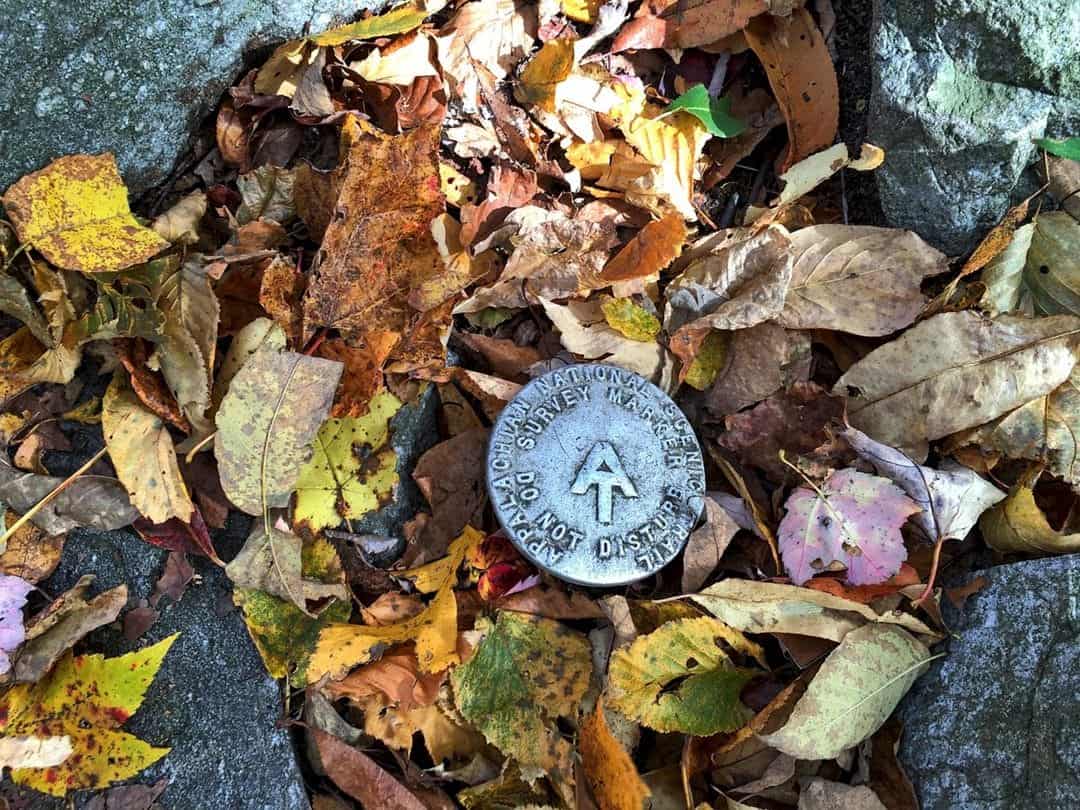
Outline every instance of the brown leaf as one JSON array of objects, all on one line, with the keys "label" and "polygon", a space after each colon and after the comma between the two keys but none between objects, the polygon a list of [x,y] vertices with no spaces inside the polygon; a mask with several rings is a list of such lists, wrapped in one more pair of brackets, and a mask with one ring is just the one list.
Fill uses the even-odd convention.
[{"label": "brown leaf", "polygon": [[983,576],[978,576],[971,579],[962,585],[945,589],[945,596],[957,611],[962,608],[968,598],[982,590],[990,584],[989,578]]},{"label": "brown leaf", "polygon": [[462,228],[460,236],[462,244],[468,246],[490,234],[506,217],[513,210],[528,204],[539,191],[534,172],[516,167],[508,163],[495,163],[488,182],[486,198],[480,204],[461,206]]},{"label": "brown leaf", "polygon": [[599,276],[600,280],[607,283],[627,281],[653,275],[663,270],[680,255],[688,234],[682,215],[672,212],[657,220],[648,224],[605,265]]},{"label": "brown leaf", "polygon": [[513,340],[486,336],[478,333],[458,332],[456,338],[478,353],[485,359],[496,374],[504,378],[521,381],[526,375],[526,369],[543,359],[543,353],[531,346],[519,346]]},{"label": "brown leaf", "polygon": [[331,413],[334,418],[363,416],[368,412],[370,401],[383,386],[383,367],[399,338],[391,332],[373,331],[349,343],[339,337],[323,341],[315,352],[315,356],[338,361],[344,365],[341,381],[334,397],[334,404]]},{"label": "brown leaf", "polygon": [[835,69],[821,33],[808,10],[799,7],[788,17],[761,15],[750,21],[745,30],[746,39],[765,68],[771,87],[787,123],[789,143],[782,165],[784,171],[794,163],[831,145],[836,137],[839,118],[839,96]]},{"label": "brown leaf", "polygon": [[258,300],[263,309],[282,327],[288,339],[288,345],[297,349],[301,348],[303,315],[301,301],[306,285],[306,278],[289,259],[279,256],[273,259],[263,272]]},{"label": "brown leaf", "polygon": [[[48,577],[58,565],[64,545],[66,534],[47,534],[32,523],[26,523],[8,539],[6,548],[0,556],[0,572],[6,575],[18,577],[32,583],[36,583]],[[4,514],[5,525],[10,527],[20,516],[12,510],[7,510]]]},{"label": "brown leaf", "polygon": [[322,690],[331,699],[347,698],[360,700],[377,695],[383,696],[404,712],[434,704],[446,679],[446,671],[426,673],[420,671],[414,648],[410,645],[403,645],[384,654],[379,660],[359,667],[341,681],[329,681]]},{"label": "brown leaf", "polygon": [[219,109],[216,119],[216,141],[220,152],[226,164],[238,168],[241,173],[250,171],[250,124],[245,115],[237,111],[231,99],[226,98]]},{"label": "brown leaf", "polygon": [[398,132],[423,126],[439,126],[445,117],[447,101],[442,80],[439,76],[424,75],[417,77],[407,86],[361,82],[364,93],[364,99],[370,106],[376,121],[381,128],[390,132]]},{"label": "brown leaf", "polygon": [[425,525],[415,545],[406,552],[406,565],[413,566],[442,556],[451,541],[456,538],[486,502],[485,465],[488,432],[487,428],[478,428],[458,435],[431,448],[420,457],[413,472],[413,477],[432,509],[432,519]]},{"label": "brown leaf", "polygon": [[294,184],[294,197],[298,215],[307,227],[309,234],[314,241],[321,243],[332,216],[339,196],[344,173],[340,168],[330,171],[321,171],[305,161],[300,161],[296,168]]},{"label": "brown leaf", "polygon": [[704,500],[704,524],[692,532],[683,553],[683,569],[681,587],[683,593],[692,593],[698,591],[718,566],[721,558],[740,527],[735,522],[721,506],[711,498],[707,497]]},{"label": "brown leaf", "polygon": [[191,432],[191,426],[179,407],[174,396],[166,384],[160,372],[153,371],[147,367],[148,352],[145,342],[139,338],[132,339],[117,339],[112,342],[113,349],[118,359],[130,376],[131,387],[140,400],[150,411],[184,432]]},{"label": "brown leaf", "polygon": [[642,779],[629,754],[612,733],[606,721],[602,700],[597,700],[595,709],[582,724],[578,744],[586,779],[601,810],[640,810],[648,804],[651,792]]},{"label": "brown leaf", "polygon": [[221,562],[216,553],[206,524],[197,505],[194,510],[189,524],[174,517],[161,524],[154,524],[145,518],[140,517],[131,525],[143,540],[152,545],[174,552],[190,553],[210,558],[216,562]]},{"label": "brown leaf", "polygon": [[897,758],[897,753],[901,740],[903,728],[899,719],[893,717],[871,739],[869,761],[869,785],[889,810],[918,810],[920,805],[912,784]]},{"label": "brown leaf", "polygon": [[766,0],[660,0],[642,5],[642,15],[623,28],[612,47],[613,52],[631,48],[690,48],[712,44],[743,29],[752,18],[767,11],[770,6]]},{"label": "brown leaf", "polygon": [[[812,382],[797,382],[788,389],[774,394],[751,409],[725,417],[726,432],[717,438],[718,444],[733,452],[741,461],[764,470],[774,481],[785,482],[791,478],[793,471],[779,460],[779,451],[784,450],[790,459],[810,474],[826,474],[831,463],[839,462],[835,452],[829,452],[830,435],[825,428],[834,421],[842,419],[844,412],[844,398],[831,396],[826,390]],[[810,459],[799,459],[808,454]]]},{"label": "brown leaf", "polygon": [[501,597],[494,603],[493,607],[500,610],[507,610],[559,620],[603,619],[606,615],[598,603],[579,590],[567,590],[556,586],[538,585],[522,591]]},{"label": "brown leaf", "polygon": [[422,127],[396,137],[377,134],[357,137],[349,152],[337,208],[343,215],[330,222],[304,300],[305,338],[319,326],[336,328],[346,336],[359,336],[374,330],[403,332],[415,326],[418,315],[405,302],[411,288],[443,271],[443,264],[430,230],[431,221],[444,210],[437,162],[440,128]]},{"label": "brown leaf", "polygon": [[153,810],[161,805],[155,804],[158,798],[164,791],[170,781],[164,777],[151,785],[137,784],[114,786],[96,795],[84,806],[84,810]]},{"label": "brown leaf", "polygon": [[325,771],[339,788],[366,807],[390,810],[427,810],[425,806],[415,795],[366,755],[326,732],[312,728],[308,732],[314,739]]}]

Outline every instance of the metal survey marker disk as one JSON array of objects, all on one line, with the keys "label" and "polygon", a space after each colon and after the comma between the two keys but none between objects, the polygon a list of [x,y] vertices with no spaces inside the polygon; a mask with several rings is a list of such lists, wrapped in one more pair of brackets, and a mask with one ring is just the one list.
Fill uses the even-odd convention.
[{"label": "metal survey marker disk", "polygon": [[678,554],[701,513],[706,477],[700,447],[686,417],[666,394],[638,375],[609,365],[587,364],[563,367],[533,380],[504,408],[493,429],[487,456],[487,486],[497,517],[518,549],[537,566],[567,581],[586,586],[615,586],[639,580],[660,570]]}]

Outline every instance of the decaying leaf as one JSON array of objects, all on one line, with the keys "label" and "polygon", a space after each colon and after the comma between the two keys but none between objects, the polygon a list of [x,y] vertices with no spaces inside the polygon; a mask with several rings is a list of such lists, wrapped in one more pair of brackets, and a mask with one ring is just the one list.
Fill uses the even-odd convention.
[{"label": "decaying leaf", "polygon": [[377,508],[393,491],[397,484],[397,457],[392,447],[388,446],[390,421],[402,404],[391,393],[383,391],[370,400],[368,414],[359,418],[348,417],[324,421],[315,438],[313,454],[301,469],[295,485],[297,493],[295,519],[306,523],[312,531],[335,527],[346,521],[357,519]]},{"label": "decaying leaf", "polygon": [[558,732],[554,722],[560,717],[576,718],[592,671],[589,646],[584,637],[552,620],[500,611],[468,662],[454,669],[451,675],[456,705],[461,714],[481,731],[487,740],[518,763],[528,778],[546,773],[555,784],[573,785],[571,747]]},{"label": "decaying leaf", "polygon": [[0,767],[16,769],[39,769],[61,765],[73,752],[70,737],[66,736],[37,737],[33,736],[10,736],[0,737]]},{"label": "decaying leaf", "polygon": [[148,260],[168,246],[167,242],[152,230],[140,225],[133,216],[128,205],[127,193],[112,153],[99,155],[76,155],[59,158],[40,171],[27,175],[9,188],[3,197],[3,203],[21,241],[32,245],[52,264],[61,268],[89,273],[120,270]]},{"label": "decaying leaf", "polygon": [[[140,513],[132,504],[124,485],[115,478],[87,475],[78,478],[45,506],[37,511],[31,521],[49,534],[60,534],[78,526],[82,526],[105,530],[114,530],[129,525]],[[25,513],[65,481],[61,478],[27,473],[15,469],[0,457],[0,500],[18,512]]]},{"label": "decaying leaf", "polygon": [[925,458],[927,441],[985,423],[1055,389],[1068,378],[1076,362],[1074,353],[1080,333],[1080,319],[1068,316],[1027,319],[1006,315],[990,320],[970,311],[939,314],[922,322],[852,365],[836,384],[835,393],[850,395],[848,408],[850,423],[879,441],[904,450],[917,460]]},{"label": "decaying leaf", "polygon": [[762,739],[771,746],[798,759],[830,759],[867,738],[881,727],[916,679],[926,670],[931,655],[925,645],[905,630],[891,625],[869,624],[850,632],[825,661],[783,727],[774,733],[762,735]]},{"label": "decaying leaf", "polygon": [[785,505],[786,513],[778,528],[778,538],[785,567],[793,582],[802,584],[835,562],[846,566],[848,581],[855,585],[880,583],[896,573],[907,554],[899,529],[909,517],[921,511],[920,507],[889,480],[849,469],[834,472],[817,488],[799,487],[789,497]]},{"label": "decaying leaf", "polygon": [[605,265],[599,275],[601,281],[609,283],[623,282],[652,276],[663,270],[680,255],[688,232],[681,216],[671,212],[660,219],[649,223]]},{"label": "decaying leaf", "polygon": [[986,543],[997,551],[1005,553],[1048,554],[1062,554],[1080,551],[1080,533],[1067,534],[1054,530],[1035,500],[1031,481],[1022,480],[1010,492],[1007,498],[982,515],[979,525]]},{"label": "decaying leaf", "polygon": [[764,661],[763,651],[738,632],[712,618],[674,620],[613,654],[609,667],[610,703],[625,715],[659,731],[676,731],[701,736],[737,729],[751,716],[739,699],[740,690],[753,676],[753,671],[738,666],[724,650],[725,646],[737,652]]},{"label": "decaying leaf", "polygon": [[629,369],[649,379],[656,380],[663,367],[665,351],[655,340],[647,342],[629,339],[608,325],[599,304],[580,302],[571,302],[565,307],[546,301],[542,301],[545,312],[559,330],[562,343],[567,349],[588,359],[601,361]]},{"label": "decaying leaf", "polygon": [[365,754],[332,735],[318,729],[312,729],[308,732],[314,736],[322,764],[328,776],[346,793],[361,802],[366,807],[384,807],[399,810],[427,810],[427,805]]},{"label": "decaying leaf", "polygon": [[267,509],[287,506],[302,467],[310,456],[314,439],[327,413],[342,370],[340,363],[276,349],[264,343],[244,363],[232,379],[216,416],[217,434],[215,449],[223,490],[233,504],[249,514],[264,515]]},{"label": "decaying leaf", "polygon": [[119,729],[139,707],[167,652],[178,636],[172,635],[146,649],[109,659],[96,655],[64,658],[48,676],[35,685],[21,684],[5,693],[1,707],[0,731],[5,736],[67,736],[74,753],[60,764],[43,769],[31,768],[13,770],[11,777],[14,782],[54,796],[64,796],[73,790],[102,788],[113,782],[130,778],[168,753],[169,748],[157,748]]},{"label": "decaying leaf", "polygon": [[606,719],[602,701],[598,700],[595,708],[582,724],[579,736],[579,746],[585,776],[601,810],[640,810],[647,805],[650,791],[641,778],[629,754],[611,732]]},{"label": "decaying leaf", "polygon": [[132,504],[153,523],[162,523],[174,517],[188,523],[195,508],[180,472],[172,439],[160,418],[144,408],[124,378],[118,374],[114,378],[103,399],[102,424],[110,458],[127,490]]},{"label": "decaying leaf", "polygon": [[716,569],[725,551],[740,527],[714,499],[708,497],[704,498],[704,523],[691,533],[683,553],[683,570],[681,583],[682,592],[687,593],[696,592]]}]

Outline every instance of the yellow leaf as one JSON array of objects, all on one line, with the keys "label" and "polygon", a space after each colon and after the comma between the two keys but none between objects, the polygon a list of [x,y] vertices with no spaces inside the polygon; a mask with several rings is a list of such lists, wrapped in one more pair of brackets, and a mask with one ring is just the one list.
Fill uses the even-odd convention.
[{"label": "yellow leaf", "polygon": [[717,330],[710,330],[700,346],[683,380],[689,385],[701,391],[706,390],[712,386],[720,372],[726,364],[728,347],[730,342],[730,333]]},{"label": "yellow leaf", "polygon": [[978,522],[984,538],[989,546],[999,552],[1036,554],[1055,553],[1060,554],[1080,551],[1080,533],[1064,534],[1054,530],[1037,504],[1030,483],[1022,482],[1012,489],[1007,498],[983,514]]},{"label": "yellow leaf", "polygon": [[194,507],[180,472],[172,439],[162,420],[143,406],[122,374],[118,373],[107,390],[103,401],[102,424],[109,455],[116,469],[118,477],[128,491],[132,504],[152,523],[163,523],[174,516],[187,523],[193,514]]},{"label": "yellow leaf", "polygon": [[595,709],[583,723],[580,731],[578,745],[586,778],[601,810],[641,810],[645,807],[651,792],[641,778],[629,754],[612,734],[605,717],[602,702],[598,700]]},{"label": "yellow leaf", "polygon": [[178,636],[174,634],[146,649],[109,659],[100,655],[66,656],[50,674],[34,685],[19,684],[6,693],[0,705],[0,730],[4,737],[28,736],[68,736],[74,753],[60,764],[52,767],[15,769],[11,775],[14,782],[54,796],[64,796],[72,790],[100,789],[113,782],[130,778],[168,753],[168,748],[157,748],[119,729],[139,707],[167,652]]},{"label": "yellow leaf", "polygon": [[420,32],[404,44],[400,44],[400,40],[394,43],[398,46],[393,50],[374,49],[363,59],[349,65],[361,78],[373,83],[408,86],[421,76],[439,76],[438,70],[430,57],[431,40]]},{"label": "yellow leaf", "polygon": [[424,20],[428,13],[422,6],[410,3],[378,16],[370,17],[351,24],[332,29],[309,38],[311,42],[321,46],[337,46],[352,40],[361,40],[389,36],[406,32],[418,27]]},{"label": "yellow leaf", "polygon": [[30,244],[52,264],[60,268],[88,273],[122,270],[147,260],[168,247],[168,243],[153,231],[139,224],[132,215],[128,204],[127,190],[121,178],[113,154],[106,153],[101,155],[76,155],[59,158],[43,169],[22,178],[5,193],[3,201],[20,240]]},{"label": "yellow leaf", "polygon": [[397,623],[377,626],[348,624],[332,624],[320,633],[318,643],[308,668],[308,679],[313,682],[326,675],[339,680],[351,669],[374,660],[386,646],[415,639],[417,658],[422,672],[436,672],[460,661],[456,651],[457,629],[457,605],[454,589],[457,573],[470,551],[483,540],[484,534],[467,526],[461,536],[451,543],[447,557],[403,574],[414,578],[418,589],[425,592],[438,591],[434,599],[421,613]]},{"label": "yellow leaf", "polygon": [[45,348],[26,327],[22,327],[0,341],[0,401],[6,401],[36,384],[26,374]]},{"label": "yellow leaf", "polygon": [[389,437],[389,423],[402,404],[392,393],[382,390],[370,402],[369,412],[364,416],[330,419],[323,423],[317,434],[312,457],[302,468],[296,484],[297,495],[295,518],[308,524],[312,531],[338,526],[344,520],[356,519],[379,507],[398,483],[396,452],[387,444]]},{"label": "yellow leaf", "polygon": [[475,204],[478,199],[478,190],[475,182],[460,172],[453,164],[443,161],[439,161],[440,187],[449,204],[460,207],[464,204]]},{"label": "yellow leaf", "polygon": [[607,324],[622,335],[632,340],[638,341],[651,342],[655,340],[660,331],[661,325],[658,318],[628,298],[610,298],[602,302],[601,307]]},{"label": "yellow leaf", "polygon": [[564,14],[571,19],[580,22],[590,23],[596,21],[599,10],[601,4],[600,0],[561,0],[561,8]]},{"label": "yellow leaf", "polygon": [[575,142],[566,151],[566,156],[569,161],[580,172],[583,180],[594,181],[602,177],[607,170],[616,151],[617,141],[595,141],[590,143]]},{"label": "yellow leaf", "polygon": [[569,76],[574,66],[574,39],[557,39],[546,42],[527,64],[521,74],[519,82],[515,89],[515,96],[520,102],[533,104],[548,112],[554,113],[556,109],[555,98],[557,85]]}]

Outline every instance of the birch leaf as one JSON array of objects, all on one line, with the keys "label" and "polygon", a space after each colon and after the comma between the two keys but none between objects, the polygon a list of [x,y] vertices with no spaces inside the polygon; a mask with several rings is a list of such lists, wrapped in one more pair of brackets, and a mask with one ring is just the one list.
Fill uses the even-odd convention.
[{"label": "birch leaf", "polygon": [[29,243],[56,267],[90,273],[121,270],[146,261],[167,247],[168,243],[152,230],[139,224],[131,213],[125,188],[112,153],[99,155],[74,155],[59,158],[41,170],[25,176],[7,190],[3,197],[4,205],[21,242]]},{"label": "birch leaf", "polygon": [[817,490],[802,486],[793,491],[785,504],[786,514],[778,529],[778,540],[785,567],[794,584],[800,585],[835,562],[847,567],[847,580],[854,585],[881,583],[896,573],[908,555],[899,529],[910,516],[921,511],[920,507],[890,480],[848,469],[832,472]]},{"label": "birch leaf", "polygon": [[357,519],[382,505],[395,489],[398,481],[396,452],[389,444],[390,432],[389,424],[402,403],[388,391],[382,391],[370,400],[368,413],[360,418],[349,417],[326,420],[317,434],[312,457],[302,468],[296,483],[297,494],[295,519],[304,522],[314,531],[338,526],[344,521]]},{"label": "birch leaf", "polygon": [[180,472],[172,439],[163,421],[143,406],[123,375],[117,374],[104,395],[102,410],[102,425],[107,447],[118,477],[127,489],[132,505],[152,523],[163,523],[174,517],[186,523],[190,521],[194,507]]},{"label": "birch leaf", "polygon": [[831,759],[868,738],[882,726],[914,682],[926,669],[931,656],[926,646],[905,630],[891,625],[869,624],[847,634],[838,647],[827,657],[803,696],[798,701],[785,725],[774,733],[761,735],[761,739],[774,748],[798,759],[810,760]]},{"label": "birch leaf", "polygon": [[245,363],[233,379],[216,415],[217,434],[215,449],[223,490],[233,505],[250,514],[263,516],[267,509],[287,506],[303,465],[311,455],[313,442],[320,425],[328,413],[342,370],[341,363],[276,349],[264,343]]},{"label": "birch leaf", "polygon": [[1080,337],[1080,318],[1064,316],[1031,319],[1003,315],[991,320],[969,311],[940,314],[919,323],[897,339],[874,350],[848,369],[835,386],[835,393],[849,395],[849,422],[882,443],[900,448],[917,460],[925,458],[928,441],[985,423],[1053,390],[1068,378],[1076,362],[1074,351]]},{"label": "birch leaf", "polygon": [[15,769],[10,775],[14,782],[50,795],[63,797],[73,790],[98,790],[114,782],[130,778],[168,753],[169,748],[157,748],[122,730],[122,726],[139,707],[167,652],[178,636],[172,635],[143,650],[108,659],[100,655],[66,656],[49,675],[34,685],[21,684],[8,691],[0,702],[0,731],[5,737],[28,736],[67,736],[75,753],[59,764],[48,768]]},{"label": "birch leaf", "polygon": [[650,634],[638,637],[630,646],[616,651],[609,664],[609,695],[612,706],[630,718],[656,730],[704,736],[733,730],[744,724],[752,714],[740,701],[739,692],[753,676],[753,671],[738,667],[724,651],[724,646],[762,658],[764,653],[740,634],[712,617],[672,620]]}]

